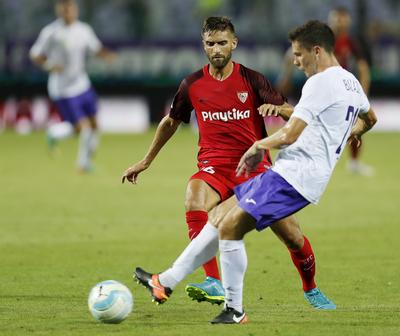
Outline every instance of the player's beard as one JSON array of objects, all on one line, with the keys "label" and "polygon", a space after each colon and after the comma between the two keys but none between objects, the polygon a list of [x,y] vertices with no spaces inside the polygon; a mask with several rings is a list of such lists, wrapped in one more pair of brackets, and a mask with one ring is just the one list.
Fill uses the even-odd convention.
[{"label": "player's beard", "polygon": [[221,55],[218,55],[218,58],[214,58],[217,56],[210,56],[209,59],[210,62],[214,68],[218,69],[222,69],[227,65],[231,58],[232,54],[233,53],[229,53],[229,54],[225,56]]}]

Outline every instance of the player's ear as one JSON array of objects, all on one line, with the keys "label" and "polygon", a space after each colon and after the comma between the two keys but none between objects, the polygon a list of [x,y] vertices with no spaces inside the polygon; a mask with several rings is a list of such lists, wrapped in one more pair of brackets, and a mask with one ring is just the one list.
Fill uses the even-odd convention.
[{"label": "player's ear", "polygon": [[237,37],[234,37],[232,41],[232,50],[236,49],[237,45],[238,45],[238,41]]}]

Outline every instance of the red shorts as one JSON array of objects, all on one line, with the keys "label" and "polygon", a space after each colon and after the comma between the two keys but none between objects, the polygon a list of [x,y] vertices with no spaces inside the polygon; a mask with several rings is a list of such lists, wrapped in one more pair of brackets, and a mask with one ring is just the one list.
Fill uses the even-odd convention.
[{"label": "red shorts", "polygon": [[221,198],[221,202],[229,198],[234,194],[233,189],[236,186],[261,173],[267,170],[270,167],[263,163],[258,167],[257,171],[251,173],[249,177],[245,177],[244,175],[237,177],[235,171],[237,166],[235,165],[223,164],[225,165],[217,164],[212,164],[210,161],[207,165],[200,162],[198,163],[199,171],[191,176],[190,180],[195,179],[199,179],[204,181],[216,191],[217,191]]}]

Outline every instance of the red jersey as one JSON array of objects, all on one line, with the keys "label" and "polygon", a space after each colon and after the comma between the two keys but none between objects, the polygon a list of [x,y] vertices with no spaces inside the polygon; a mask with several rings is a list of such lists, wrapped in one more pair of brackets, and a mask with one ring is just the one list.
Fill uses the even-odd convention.
[{"label": "red jersey", "polygon": [[[234,63],[233,73],[221,82],[209,74],[209,65],[190,75],[182,81],[174,98],[170,112],[170,117],[188,123],[190,119],[191,112],[194,108],[197,119],[199,130],[199,146],[198,161],[210,161],[236,165],[243,154],[255,141],[263,138],[267,135],[263,117],[259,115],[257,108],[264,103],[282,105],[286,100],[281,94],[277,92],[263,75],[238,63]],[[271,165],[270,156],[267,152],[264,164]]]},{"label": "red jersey", "polygon": [[363,58],[360,50],[358,46],[351,38],[346,32],[337,36],[335,40],[335,47],[334,52],[337,59],[340,65],[344,68],[348,70],[351,66],[351,61],[355,59],[358,60]]}]

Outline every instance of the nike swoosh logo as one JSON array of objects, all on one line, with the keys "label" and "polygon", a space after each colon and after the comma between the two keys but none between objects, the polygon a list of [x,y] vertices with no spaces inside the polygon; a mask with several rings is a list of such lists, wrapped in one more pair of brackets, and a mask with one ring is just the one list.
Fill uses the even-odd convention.
[{"label": "nike swoosh logo", "polygon": [[243,313],[243,314],[239,316],[233,315],[233,319],[236,323],[240,323],[243,319],[245,317],[245,313]]},{"label": "nike swoosh logo", "polygon": [[256,201],[255,200],[251,198],[252,199],[247,198],[245,201],[246,203],[250,203],[256,205]]},{"label": "nike swoosh logo", "polygon": [[149,280],[148,284],[153,288],[163,291],[163,288],[160,287],[155,285],[154,284],[152,280]]}]

